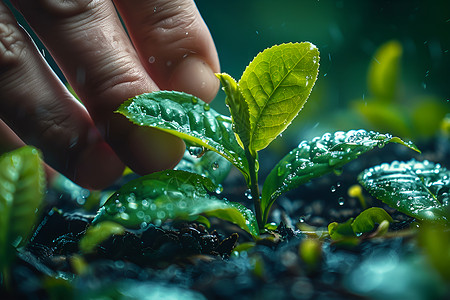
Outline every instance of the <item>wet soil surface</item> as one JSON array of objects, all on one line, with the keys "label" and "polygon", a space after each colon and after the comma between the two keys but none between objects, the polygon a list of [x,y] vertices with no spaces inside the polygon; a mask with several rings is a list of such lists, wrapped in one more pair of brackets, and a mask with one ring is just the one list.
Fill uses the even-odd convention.
[{"label": "wet soil surface", "polygon": [[[354,282],[361,275],[368,260],[383,257],[382,263],[386,264],[386,258],[398,263],[401,259],[415,255],[417,248],[409,234],[394,234],[404,232],[414,224],[413,219],[394,210],[365,194],[368,207],[377,206],[385,208],[395,220],[389,229],[392,234],[383,238],[371,239],[362,237],[360,244],[353,246],[336,244],[328,238],[319,239],[319,258],[312,263],[300,254],[303,242],[309,237],[325,231],[329,222],[345,222],[348,218],[356,216],[363,210],[358,200],[347,195],[348,188],[356,183],[356,176],[366,168],[385,162],[396,160],[408,160],[414,155],[398,146],[375,151],[348,165],[340,176],[332,174],[313,181],[281,197],[273,207],[271,221],[281,225],[264,240],[254,242],[249,235],[231,224],[213,219],[211,229],[195,223],[168,223],[160,227],[151,225],[139,231],[128,231],[122,235],[115,235],[99,245],[94,253],[82,256],[77,244],[92,220],[95,212],[87,212],[69,198],[49,193],[49,206],[27,247],[20,252],[11,272],[10,289],[1,291],[0,299],[56,299],[73,297],[77,299],[366,299],[367,293]],[[234,201],[240,201],[250,208],[252,202],[244,197],[245,188],[240,177],[232,174],[225,182],[222,196]],[[449,167],[446,154],[437,151],[431,144],[424,157]]]}]

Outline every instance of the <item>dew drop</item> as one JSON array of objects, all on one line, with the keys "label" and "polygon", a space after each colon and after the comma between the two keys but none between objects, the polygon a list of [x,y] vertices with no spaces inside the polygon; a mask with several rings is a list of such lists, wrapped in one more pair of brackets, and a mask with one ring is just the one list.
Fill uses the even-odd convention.
[{"label": "dew drop", "polygon": [[156,59],[154,56],[150,56],[148,60],[148,62],[152,64],[155,63]]},{"label": "dew drop", "polygon": [[221,194],[223,191],[223,186],[220,184],[219,184],[216,189],[215,192],[217,194]]},{"label": "dew drop", "polygon": [[249,188],[248,190],[246,190],[245,195],[250,201],[253,197],[252,196],[251,191]]},{"label": "dew drop", "polygon": [[338,204],[341,206],[343,206],[345,202],[345,201],[344,197],[339,197],[338,200]]},{"label": "dew drop", "polygon": [[335,193],[334,192],[336,191],[336,187],[335,186],[331,186],[331,192]]},{"label": "dew drop", "polygon": [[209,111],[210,109],[210,105],[207,103],[204,104],[204,109],[205,111]]},{"label": "dew drop", "polygon": [[189,153],[194,156],[199,157],[204,152],[204,148],[202,147],[194,146],[192,146],[188,148]]},{"label": "dew drop", "polygon": [[212,163],[212,168],[214,171],[218,169],[219,167],[218,161],[217,163],[216,161]]}]

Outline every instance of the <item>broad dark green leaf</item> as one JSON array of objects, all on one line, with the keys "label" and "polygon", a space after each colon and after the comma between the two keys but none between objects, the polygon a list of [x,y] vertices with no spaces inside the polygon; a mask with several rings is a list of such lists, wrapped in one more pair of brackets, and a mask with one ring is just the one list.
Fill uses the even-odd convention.
[{"label": "broad dark green leaf", "polygon": [[195,220],[200,215],[218,217],[236,224],[253,235],[258,235],[256,221],[252,213],[233,203],[219,199],[207,192],[214,192],[217,187],[209,179],[193,173],[182,171],[169,170],[147,175],[131,181],[121,187],[116,193],[111,196],[99,211],[93,223],[109,220],[130,228],[138,228],[145,227],[149,222],[159,226],[163,221],[170,219],[184,219]]},{"label": "broad dark green leaf", "polygon": [[371,150],[376,147],[382,147],[387,143],[392,142],[399,143],[418,151],[412,143],[405,143],[400,139],[387,134],[383,134],[361,130],[352,130],[348,132],[339,131],[333,134],[328,133],[309,141],[304,141],[300,143],[298,147],[293,150],[282,159],[272,170],[266,179],[263,186],[261,203],[264,211],[264,216],[266,221],[270,207],[273,203],[280,195],[305,183],[312,179],[333,171],[340,168],[349,162],[355,159],[364,153]]},{"label": "broad dark green leaf", "polygon": [[45,178],[39,151],[32,147],[26,146],[3,155],[0,158],[0,270],[2,270],[13,256],[13,247],[23,246],[26,242],[34,226],[38,216],[38,209],[40,206],[44,195],[45,185]]},{"label": "broad dark green leaf", "polygon": [[227,176],[231,168],[231,163],[226,159],[222,156],[212,151],[206,151],[201,157],[197,157],[197,155],[192,151],[186,150],[186,151],[182,159],[179,163],[174,169],[179,170],[186,171],[198,174],[210,178],[218,186]]},{"label": "broad dark green leaf", "polygon": [[128,100],[120,106],[117,112],[121,113],[131,121],[137,125],[157,128],[170,133],[184,139],[190,143],[214,151],[223,156],[239,169],[248,181],[248,164],[246,160],[244,151],[237,141],[231,125],[231,119],[218,113],[209,107],[209,105],[196,97],[185,93],[170,91],[162,91],[152,93],[142,94]]},{"label": "broad dark green leaf", "polygon": [[83,237],[80,241],[79,246],[80,250],[84,253],[89,253],[93,252],[96,247],[101,243],[106,240],[113,235],[120,235],[124,233],[126,229],[122,225],[109,221],[104,221],[89,227]]},{"label": "broad dark green leaf", "polygon": [[419,162],[415,160],[407,162],[400,162],[396,161],[390,164],[383,164],[366,170],[359,175],[358,179],[361,185],[368,190],[370,194],[401,212],[421,220],[440,222],[447,223],[450,217],[450,207],[449,203],[450,187],[450,171],[437,164],[427,161]]},{"label": "broad dark green leaf", "polygon": [[235,79],[226,73],[216,74],[219,79],[223,87],[226,97],[225,101],[230,111],[235,133],[236,133],[238,141],[244,149],[249,147],[250,141],[250,134],[251,130],[250,123],[249,107],[242,94]]},{"label": "broad dark green leaf", "polygon": [[319,67],[319,51],[313,44],[306,42],[302,43],[293,43],[278,45],[265,50],[256,56],[246,69],[238,83],[239,88],[248,104],[250,115],[250,151],[255,152],[263,149],[282,132],[286,129],[305,104],[316,81]]}]

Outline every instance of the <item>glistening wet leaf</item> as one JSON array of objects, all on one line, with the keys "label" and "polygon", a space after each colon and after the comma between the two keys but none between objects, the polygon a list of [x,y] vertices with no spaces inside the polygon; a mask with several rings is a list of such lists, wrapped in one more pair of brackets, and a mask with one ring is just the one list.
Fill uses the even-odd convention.
[{"label": "glistening wet leaf", "polygon": [[363,130],[352,130],[347,132],[339,131],[333,134],[327,133],[321,137],[317,137],[309,141],[302,141],[299,146],[286,155],[272,170],[264,183],[262,193],[262,206],[264,210],[264,215],[266,219],[270,208],[273,203],[280,195],[301,185],[312,179],[328,173],[340,168],[344,165],[360,156],[360,155],[377,147],[381,147],[390,142],[398,143],[406,146],[414,150],[418,151],[416,147],[411,143],[402,141],[400,138],[392,136],[388,134],[382,134],[375,132],[370,132]]},{"label": "glistening wet leaf", "polygon": [[161,225],[165,220],[172,219],[196,220],[200,215],[217,217],[234,223],[254,236],[258,235],[255,217],[251,211],[238,204],[219,199],[207,192],[215,192],[217,188],[210,179],[189,172],[173,170],[168,170],[147,175],[131,181],[124,185],[106,201],[105,205],[100,209],[95,218],[94,224],[107,220],[115,222],[129,228],[135,229],[144,228],[149,224]]},{"label": "glistening wet leaf", "polygon": [[319,52],[316,46],[308,42],[301,43],[290,43],[273,46],[258,54],[245,70],[238,84],[240,92],[248,105],[250,121],[250,150],[258,151],[266,147],[287,128],[303,107],[309,96],[317,78],[319,66]]},{"label": "glistening wet leaf", "polygon": [[45,177],[42,165],[40,152],[34,147],[26,146],[0,156],[0,253],[0,272],[6,271],[16,253],[13,247],[17,247],[25,245],[38,217],[38,210],[44,197],[45,183]]},{"label": "glistening wet leaf", "polygon": [[126,101],[118,108],[117,112],[122,114],[134,123],[140,126],[144,126],[153,127],[177,136],[187,141],[192,145],[199,146],[213,151],[223,156],[240,170],[248,180],[248,164],[245,158],[244,150],[240,146],[237,141],[231,125],[231,120],[229,117],[219,114],[206,103],[194,96],[184,93],[172,91],[160,91],[158,92],[150,93],[139,95]]},{"label": "glistening wet leaf", "polygon": [[450,191],[450,171],[438,164],[427,161],[420,162],[415,160],[407,162],[401,162],[395,161],[390,164],[383,164],[366,170],[358,176],[358,180],[369,192],[373,196],[401,212],[421,220],[440,222],[447,223],[450,217],[449,195]]}]

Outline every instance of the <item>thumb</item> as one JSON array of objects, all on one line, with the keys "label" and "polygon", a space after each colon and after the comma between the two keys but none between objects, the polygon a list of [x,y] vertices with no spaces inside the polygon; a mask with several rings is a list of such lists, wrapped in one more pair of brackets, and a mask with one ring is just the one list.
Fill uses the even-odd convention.
[{"label": "thumb", "polygon": [[160,89],[183,91],[194,95],[208,102],[214,98],[219,88],[219,81],[213,74],[220,71],[219,62],[214,44],[208,29],[197,9],[194,1],[186,0],[150,0],[137,0],[133,1],[125,0],[114,0],[115,4],[124,21],[132,41],[137,51],[142,64]]}]

